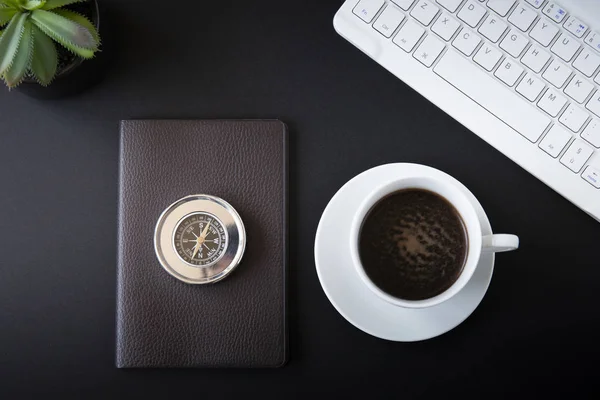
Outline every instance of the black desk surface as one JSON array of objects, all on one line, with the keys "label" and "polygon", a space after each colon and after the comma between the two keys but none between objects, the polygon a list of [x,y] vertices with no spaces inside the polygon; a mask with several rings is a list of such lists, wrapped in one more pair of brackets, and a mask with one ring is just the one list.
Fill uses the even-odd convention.
[{"label": "black desk surface", "polygon": [[[0,395],[7,399],[59,394],[76,398],[104,397],[119,398],[134,394],[215,396],[223,393],[240,398],[250,394],[296,396],[315,390],[353,394],[360,392],[426,398],[448,393],[486,397],[536,391],[584,394],[597,375],[600,274],[600,224],[574,206],[421,97],[336,34],[331,22],[341,0],[286,3],[279,1],[205,1],[174,3],[154,0],[101,0],[105,47],[101,81],[83,93],[58,100],[36,100],[18,91],[0,91]],[[127,118],[280,118],[289,124],[291,136],[290,363],[282,370],[183,370],[125,371],[114,369],[116,222],[117,205],[118,121]],[[474,192],[486,209],[495,231],[519,234],[523,246],[519,251],[498,256],[491,287],[478,309],[463,324],[443,336],[420,343],[396,343],[379,340],[356,329],[335,311],[320,287],[313,259],[314,234],[321,214],[328,201],[346,181],[367,168],[389,162],[415,162],[433,166],[454,175]]]}]

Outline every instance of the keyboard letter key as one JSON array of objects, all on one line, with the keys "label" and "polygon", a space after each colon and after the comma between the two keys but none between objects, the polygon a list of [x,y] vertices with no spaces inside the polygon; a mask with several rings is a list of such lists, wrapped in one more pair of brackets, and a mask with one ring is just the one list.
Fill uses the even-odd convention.
[{"label": "keyboard letter key", "polygon": [[574,67],[588,77],[591,77],[600,65],[600,56],[592,50],[588,48],[584,48],[576,59],[573,64]]},{"label": "keyboard letter key", "polygon": [[580,45],[576,39],[566,34],[564,32],[554,44],[551,49],[552,52],[557,55],[564,60],[568,62],[571,60],[580,47]]},{"label": "keyboard letter key", "polygon": [[493,42],[496,43],[507,29],[507,25],[499,18],[490,13],[486,19],[479,29],[479,32],[484,36]]},{"label": "keyboard letter key", "polygon": [[593,112],[596,116],[600,117],[600,90],[599,90],[595,92],[595,93],[588,102],[586,106],[587,109]]},{"label": "keyboard letter key", "polygon": [[593,154],[593,150],[580,139],[576,139],[562,157],[560,161],[563,165],[567,166],[570,170],[576,173],[580,171],[591,156]]},{"label": "keyboard letter key", "polygon": [[474,61],[488,71],[492,71],[502,56],[502,53],[496,49],[492,46],[484,43],[484,44],[475,56]]},{"label": "keyboard letter key", "polygon": [[537,73],[539,73],[548,61],[550,58],[550,54],[536,46],[532,45],[521,59],[524,65],[528,66],[532,70]]},{"label": "keyboard letter key", "polygon": [[536,77],[534,74],[528,73],[519,84],[516,88],[516,91],[522,95],[530,101],[534,101],[542,91],[545,86],[542,80]]},{"label": "keyboard letter key", "polygon": [[557,117],[559,113],[565,105],[567,103],[567,99],[563,96],[550,89],[548,89],[538,102],[538,107],[539,107],[553,117]]},{"label": "keyboard letter key", "polygon": [[508,21],[524,32],[528,30],[533,22],[537,17],[537,13],[529,8],[519,4],[511,14],[508,19]]},{"label": "keyboard letter key", "polygon": [[396,8],[390,5],[383,12],[377,19],[373,26],[376,30],[380,32],[384,37],[390,38],[393,33],[401,23],[405,17],[403,13]]},{"label": "keyboard letter key", "polygon": [[554,24],[547,20],[543,18],[539,20],[530,33],[530,36],[536,40],[539,43],[545,47],[547,47],[555,37],[559,31],[558,27]]},{"label": "keyboard letter key", "polygon": [[563,113],[559,119],[560,122],[574,132],[579,132],[584,124],[588,120],[589,115],[581,110],[573,104],[570,104],[567,108]]},{"label": "keyboard letter key", "polygon": [[[499,119],[532,142],[536,142],[550,123],[550,119],[520,98],[515,96],[512,91],[453,50],[449,49],[440,59],[434,68],[434,72]],[[490,93],[495,94],[490,97]]]},{"label": "keyboard letter key", "polygon": [[463,29],[459,34],[453,41],[453,46],[459,50],[465,55],[470,57],[474,51],[481,41],[481,38],[468,29]]},{"label": "keyboard letter key", "polygon": [[437,2],[449,11],[449,12],[454,13],[462,1],[463,0],[437,0]]},{"label": "keyboard letter key", "polygon": [[428,35],[416,50],[413,55],[413,57],[429,68],[435,61],[444,49],[445,46],[443,42],[436,38],[432,35]]},{"label": "keyboard letter key", "polygon": [[549,82],[558,88],[561,88],[572,74],[572,70],[557,60],[553,60],[542,76]]},{"label": "keyboard letter key", "polygon": [[487,4],[488,7],[493,10],[498,14],[503,17],[507,15],[508,12],[512,7],[515,4],[516,0],[489,0]]},{"label": "keyboard letter key", "polygon": [[571,134],[557,125],[554,125],[549,131],[542,141],[540,142],[539,147],[551,156],[557,158],[572,138]]},{"label": "keyboard letter key", "polygon": [[353,9],[354,14],[361,18],[361,19],[367,23],[371,22],[376,14],[377,14],[384,4],[384,0],[360,0],[358,4]]},{"label": "keyboard letter key", "polygon": [[572,98],[579,103],[582,104],[585,100],[590,94],[594,88],[594,86],[586,80],[580,76],[576,74],[564,90],[567,95]]},{"label": "keyboard letter key", "polygon": [[506,51],[515,58],[519,57],[529,42],[526,37],[512,30],[505,37],[500,44],[500,47]]},{"label": "keyboard letter key", "polygon": [[507,58],[501,64],[495,72],[495,76],[505,83],[509,86],[513,86],[521,75],[523,71],[523,69],[519,64],[512,60]]},{"label": "keyboard letter key", "polygon": [[418,2],[412,10],[410,14],[418,21],[422,23],[423,25],[428,26],[437,14],[440,9],[432,3],[434,2],[427,0],[419,0]]},{"label": "keyboard letter key", "polygon": [[405,51],[407,52],[411,52],[416,44],[421,38],[425,32],[425,30],[415,22],[409,19],[399,31],[397,35],[394,37],[393,42]]},{"label": "keyboard letter key", "polygon": [[446,14],[443,14],[436,22],[432,27],[432,31],[439,35],[443,39],[446,41],[449,41],[459,28],[460,24],[457,20]]},{"label": "keyboard letter key", "polygon": [[583,139],[584,139],[595,147],[600,149],[600,121],[594,118],[588,125],[581,135]]},{"label": "keyboard letter key", "polygon": [[462,20],[467,24],[472,27],[476,27],[485,15],[486,11],[482,6],[478,5],[475,0],[468,0],[459,12],[457,17]]},{"label": "keyboard letter key", "polygon": [[392,0],[396,5],[406,11],[411,7],[415,0]]}]

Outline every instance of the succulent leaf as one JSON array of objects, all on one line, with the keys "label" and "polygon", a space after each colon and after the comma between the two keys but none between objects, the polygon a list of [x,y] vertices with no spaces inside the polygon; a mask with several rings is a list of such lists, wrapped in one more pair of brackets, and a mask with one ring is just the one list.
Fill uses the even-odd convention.
[{"label": "succulent leaf", "polygon": [[3,26],[9,22],[14,16],[17,12],[17,10],[13,8],[5,7],[1,7],[0,10],[0,26]]},{"label": "succulent leaf", "polygon": [[44,0],[21,0],[21,7],[27,10],[34,10],[40,8],[45,5],[46,1]]},{"label": "succulent leaf", "polygon": [[75,22],[87,29],[91,33],[95,40],[97,44],[100,44],[100,38],[96,28],[93,23],[84,16],[76,12],[70,10],[64,9],[59,9],[52,11],[59,15]]},{"label": "succulent leaf", "polygon": [[26,13],[17,13],[8,25],[0,38],[0,74],[4,74],[5,72],[12,64],[16,54],[19,48],[19,44],[23,33],[24,24],[28,16]]},{"label": "succulent leaf", "polygon": [[36,26],[53,39],[74,53],[84,58],[92,58],[98,49],[98,44],[90,31],[81,25],[55,13],[39,9],[31,12],[31,17]]},{"label": "succulent leaf", "polygon": [[15,9],[19,9],[19,4],[18,0],[0,0],[0,2],[4,4],[6,6]]},{"label": "succulent leaf", "polygon": [[87,1],[85,0],[47,0],[42,8],[45,10],[50,10],[72,4]]},{"label": "succulent leaf", "polygon": [[33,51],[33,46],[32,25],[30,21],[26,21],[24,25],[23,32],[19,47],[11,66],[4,74],[4,79],[8,87],[11,88],[18,86],[23,80],[31,62]]},{"label": "succulent leaf", "polygon": [[32,57],[30,69],[34,77],[41,85],[46,86],[50,84],[54,78],[56,74],[58,63],[58,57],[55,45],[51,38],[41,31],[37,26],[33,25],[32,28],[34,52]]}]

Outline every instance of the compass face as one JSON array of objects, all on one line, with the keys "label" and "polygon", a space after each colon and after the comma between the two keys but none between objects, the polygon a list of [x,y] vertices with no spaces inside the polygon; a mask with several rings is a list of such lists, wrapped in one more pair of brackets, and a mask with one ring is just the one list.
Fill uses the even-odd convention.
[{"label": "compass face", "polygon": [[176,227],[173,238],[173,242],[174,248],[178,256],[187,264],[199,267],[205,267],[213,264],[221,258],[227,249],[228,236],[222,223],[215,217],[209,213],[199,212],[188,215],[181,220]]}]

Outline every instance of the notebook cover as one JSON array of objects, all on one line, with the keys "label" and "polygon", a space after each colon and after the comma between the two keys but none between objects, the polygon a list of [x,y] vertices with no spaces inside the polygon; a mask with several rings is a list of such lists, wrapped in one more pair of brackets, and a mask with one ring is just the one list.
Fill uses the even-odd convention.
[{"label": "notebook cover", "polygon": [[[130,120],[121,122],[117,296],[116,363],[118,368],[162,367],[280,367],[287,361],[286,293],[287,235],[287,128],[282,122],[274,120]],[[210,194],[223,198],[237,210],[245,224],[247,239],[246,249],[241,263],[224,281],[207,285],[193,285],[179,281],[164,270],[155,256],[153,238],[156,222],[165,208],[178,199],[191,194]]]}]

